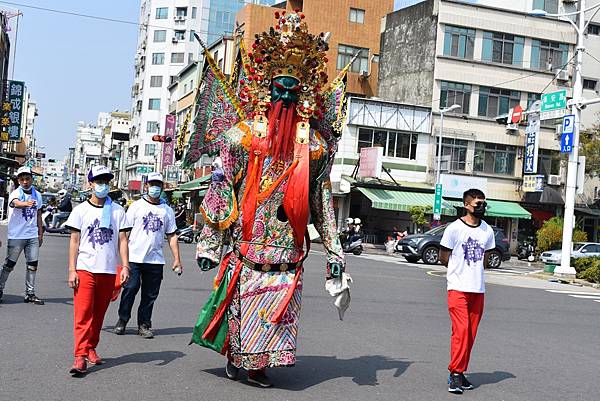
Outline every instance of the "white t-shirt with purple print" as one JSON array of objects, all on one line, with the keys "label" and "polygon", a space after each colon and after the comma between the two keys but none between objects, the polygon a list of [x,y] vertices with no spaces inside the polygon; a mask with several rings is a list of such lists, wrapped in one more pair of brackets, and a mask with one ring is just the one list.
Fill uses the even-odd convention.
[{"label": "white t-shirt with purple print", "polygon": [[74,208],[65,224],[68,227],[80,232],[80,240],[76,268],[76,270],[84,270],[94,273],[101,273],[116,274],[117,270],[116,268],[119,260],[119,252],[118,243],[119,232],[131,230],[131,226],[128,221],[124,210],[121,206],[113,202],[111,205],[111,225],[107,228],[100,227],[100,223],[102,219],[103,208],[92,204],[88,200]]},{"label": "white t-shirt with purple print", "polygon": [[[38,202],[36,206],[25,208],[18,208],[9,206],[15,200],[19,200],[20,195],[20,191],[18,188],[10,193],[8,203],[8,239],[31,239],[38,238],[38,231],[37,216],[38,210],[42,208],[41,202]],[[31,196],[33,195],[24,192],[25,197],[24,201],[37,200]]]},{"label": "white t-shirt with purple print", "polygon": [[165,263],[163,252],[163,248],[165,235],[173,234],[177,229],[174,212],[172,208],[166,204],[153,204],[143,198],[132,203],[127,212],[127,217],[133,227],[129,237],[129,256],[130,262],[138,263],[161,264]]},{"label": "white t-shirt with purple print", "polygon": [[470,226],[461,219],[457,219],[445,229],[440,245],[445,248],[452,250],[447,269],[447,289],[464,292],[481,293],[485,293],[484,272],[484,256],[485,252],[495,248],[495,241],[493,229],[484,221],[482,220],[479,226]]}]

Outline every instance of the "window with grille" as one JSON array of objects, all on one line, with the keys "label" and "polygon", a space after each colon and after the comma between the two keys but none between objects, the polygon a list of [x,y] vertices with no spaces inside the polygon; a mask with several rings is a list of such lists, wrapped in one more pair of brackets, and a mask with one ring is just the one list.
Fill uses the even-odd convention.
[{"label": "window with grille", "polygon": [[494,118],[500,115],[508,113],[509,109],[512,108],[520,103],[521,93],[522,92],[505,89],[486,87],[479,87],[479,94],[478,115],[481,116]]},{"label": "window with grille", "polygon": [[441,81],[440,105],[440,109],[457,104],[461,106],[461,109],[453,110],[452,113],[458,113],[469,114],[470,98],[472,89],[471,85],[460,83]]},{"label": "window with grille", "polygon": [[516,36],[511,34],[494,32],[484,32],[483,37],[482,60],[499,63],[517,65],[521,66],[523,61],[524,37]]},{"label": "window with grille", "polygon": [[476,172],[481,172],[489,174],[514,175],[516,155],[516,146],[485,143],[475,143],[475,151],[473,169]]}]

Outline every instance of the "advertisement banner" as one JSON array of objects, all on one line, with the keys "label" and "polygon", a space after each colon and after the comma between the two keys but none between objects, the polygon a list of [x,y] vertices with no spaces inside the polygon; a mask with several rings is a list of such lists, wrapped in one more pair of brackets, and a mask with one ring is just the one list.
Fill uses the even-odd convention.
[{"label": "advertisement banner", "polygon": [[1,130],[0,135],[0,139],[3,141],[21,141],[21,125],[23,117],[23,98],[25,90],[25,84],[21,81],[7,81],[6,96],[2,103],[2,113],[0,119]]},{"label": "advertisement banner", "polygon": [[540,127],[540,120],[538,114],[533,114],[529,116],[529,123],[525,131],[525,144],[524,167],[523,174],[537,174],[538,166],[539,137]]},{"label": "advertisement banner", "polygon": [[442,192],[443,197],[462,199],[464,192],[470,189],[475,188],[482,190],[483,192],[487,194],[487,178],[463,175],[441,174]]},{"label": "advertisement banner", "polygon": [[523,184],[522,188],[523,192],[543,192],[544,186],[544,175],[524,175],[523,178]]},{"label": "advertisement banner", "polygon": [[175,134],[175,116],[170,114],[165,117],[165,138],[172,138],[169,142],[165,141],[163,144],[163,148],[162,167],[164,169],[173,164],[174,160],[174,150],[175,144],[174,140]]}]

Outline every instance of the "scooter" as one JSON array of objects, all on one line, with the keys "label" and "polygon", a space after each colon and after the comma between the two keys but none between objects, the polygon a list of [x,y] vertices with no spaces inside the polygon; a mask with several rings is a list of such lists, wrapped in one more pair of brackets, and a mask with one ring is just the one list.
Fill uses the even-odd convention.
[{"label": "scooter", "polygon": [[194,226],[191,225],[181,229],[179,229],[174,233],[177,235],[178,239],[186,243],[190,244],[199,240],[200,233],[196,233],[194,230]]},{"label": "scooter", "polygon": [[44,231],[48,233],[54,233],[59,234],[70,235],[70,230],[65,226],[68,216],[60,219],[58,227],[53,227],[51,226],[53,218],[54,213],[56,213],[55,208],[51,207],[52,206],[48,206],[42,209],[42,219],[44,226]]},{"label": "scooter", "polygon": [[345,253],[351,253],[355,255],[360,255],[363,251],[362,241],[363,243],[362,234],[359,238],[358,235],[352,242],[348,243],[347,238],[348,238],[346,233],[340,233],[340,241],[342,245],[343,251]]},{"label": "scooter", "polygon": [[527,259],[530,263],[535,261],[535,248],[533,244],[533,238],[529,238],[526,240],[521,244],[519,246],[517,250],[517,256],[519,260]]}]

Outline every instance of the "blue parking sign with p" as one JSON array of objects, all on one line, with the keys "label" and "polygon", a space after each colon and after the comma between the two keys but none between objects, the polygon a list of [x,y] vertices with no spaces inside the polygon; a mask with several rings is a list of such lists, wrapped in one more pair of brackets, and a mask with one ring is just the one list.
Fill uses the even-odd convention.
[{"label": "blue parking sign with p", "polygon": [[565,115],[563,118],[563,126],[562,133],[565,134],[573,134],[574,132],[575,119],[575,115],[570,114],[572,115]]}]

